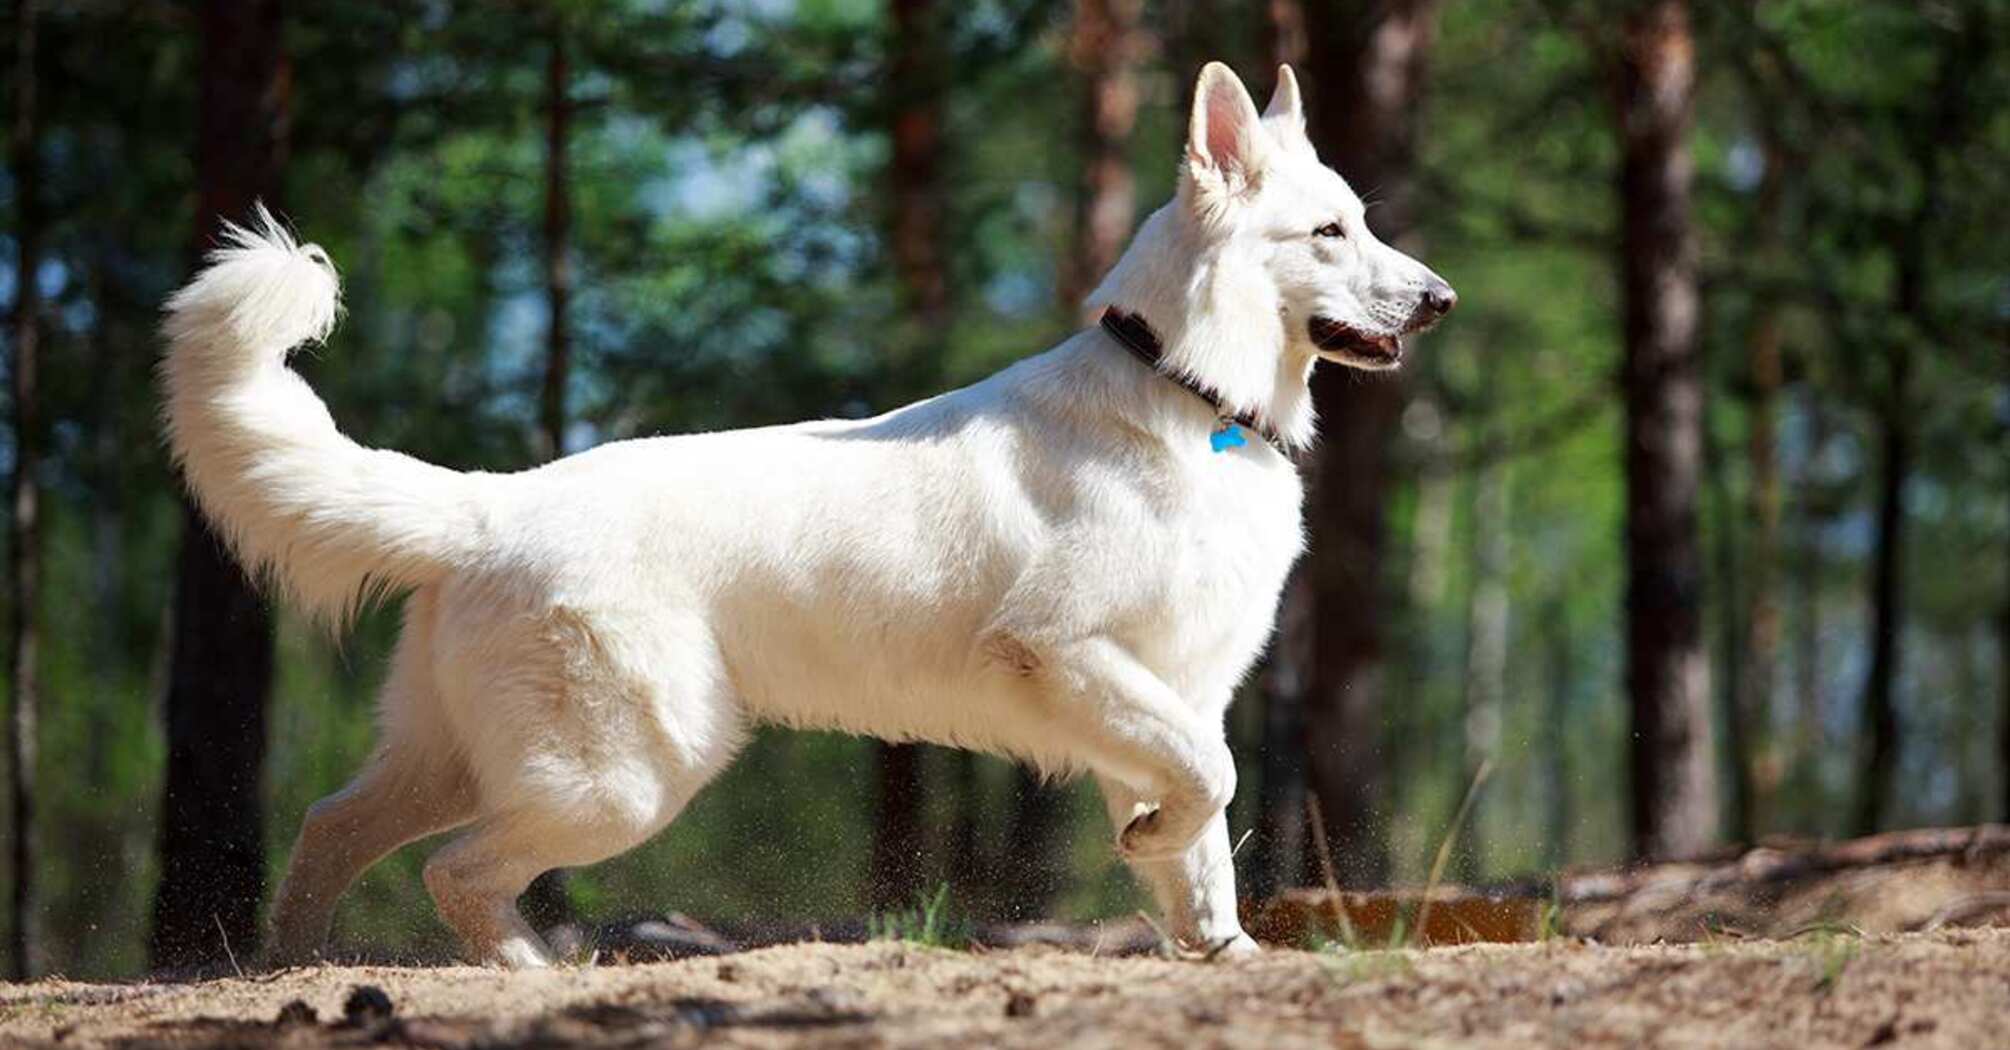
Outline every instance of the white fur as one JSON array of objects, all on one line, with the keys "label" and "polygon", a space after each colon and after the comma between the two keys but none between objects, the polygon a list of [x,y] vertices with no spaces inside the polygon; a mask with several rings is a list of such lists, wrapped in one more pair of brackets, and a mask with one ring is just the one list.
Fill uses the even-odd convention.
[{"label": "white fur", "polygon": [[[873,418],[619,442],[512,476],[457,473],[350,442],[284,360],[291,347],[326,335],[336,314],[337,281],[325,257],[261,215],[257,230],[235,230],[206,270],[168,303],[167,433],[192,489],[246,562],[271,575],[294,601],[333,624],[375,592],[413,591],[382,700],[384,739],[366,771],[309,813],[272,918],[275,959],[311,957],[324,937],[336,898],[363,868],[407,840],[467,824],[427,865],[427,886],[476,959],[523,966],[545,962],[545,948],[515,912],[514,898],[539,871],[609,858],[652,836],[728,761],[757,720],[945,743],[1015,755],[1055,774],[1089,770],[1105,785],[1122,850],[1154,890],[1181,940],[1243,953],[1223,811],[1236,779],[1221,725],[1232,692],[1267,639],[1282,580],[1301,548],[1299,479],[1290,461],[1258,441],[1219,455],[1209,448],[1216,413],[1091,329],[977,384]],[[1203,74],[1179,197],[1153,218],[1095,297],[1142,313],[1166,338],[1169,362],[1275,422],[1294,445],[1312,432],[1305,380],[1317,353],[1293,323],[1316,305],[1398,295],[1360,254],[1325,259],[1282,232],[1360,213],[1358,200],[1303,147],[1267,132],[1235,77],[1216,64]]]}]

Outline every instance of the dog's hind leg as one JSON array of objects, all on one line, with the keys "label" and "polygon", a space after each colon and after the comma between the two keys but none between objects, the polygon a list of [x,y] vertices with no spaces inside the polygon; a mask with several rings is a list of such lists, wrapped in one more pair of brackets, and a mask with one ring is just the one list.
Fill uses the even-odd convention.
[{"label": "dog's hind leg", "polygon": [[665,827],[730,756],[738,740],[723,745],[714,760],[695,765],[659,763],[646,773],[632,763],[620,774],[620,787],[600,785],[584,796],[561,799],[514,791],[512,808],[483,817],[429,860],[423,874],[443,920],[461,936],[472,962],[517,968],[543,966],[552,962],[547,946],[521,916],[516,901],[535,877],[553,868],[586,866],[624,853]]},{"label": "dog's hind leg", "polygon": [[463,734],[478,747],[485,811],[470,828],[427,861],[424,878],[444,921],[462,937],[471,962],[521,967],[550,963],[547,947],[518,912],[517,899],[536,876],[553,868],[586,866],[625,852],[662,829],[731,758],[745,738],[740,705],[700,623],[659,616],[646,629],[568,609],[553,609],[536,616],[504,620],[504,642],[482,646],[477,652],[514,651],[508,664],[490,663],[469,692],[467,717],[480,720],[480,730]]},{"label": "dog's hind leg", "polygon": [[264,960],[271,965],[290,965],[314,959],[324,943],[337,902],[356,877],[387,854],[412,841],[462,824],[475,817],[475,792],[467,769],[438,724],[437,700],[423,656],[428,601],[423,595],[416,597],[380,700],[385,736],[365,769],[346,788],[315,803],[306,814],[273,910]]},{"label": "dog's hind leg", "polygon": [[475,814],[474,796],[461,765],[449,756],[424,755],[391,743],[380,749],[364,772],[342,790],[313,804],[304,820],[273,910],[265,961],[274,967],[313,961],[325,942],[339,898],[362,872],[399,847],[466,822]]},{"label": "dog's hind leg", "polygon": [[548,808],[521,808],[485,817],[433,856],[425,867],[425,880],[442,918],[463,939],[471,963],[519,968],[544,966],[553,962],[547,945],[522,917],[516,901],[536,876],[554,868],[586,866],[617,855],[643,842],[669,819],[635,820],[633,814],[610,812],[595,814],[555,806]]}]

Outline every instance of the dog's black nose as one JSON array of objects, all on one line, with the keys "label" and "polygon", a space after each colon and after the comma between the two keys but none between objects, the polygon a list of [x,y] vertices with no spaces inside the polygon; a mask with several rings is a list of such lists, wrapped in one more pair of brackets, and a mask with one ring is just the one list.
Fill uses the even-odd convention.
[{"label": "dog's black nose", "polygon": [[1442,316],[1450,312],[1457,305],[1457,294],[1450,285],[1441,280],[1433,278],[1426,287],[1423,293],[1423,303],[1427,310],[1436,315]]}]

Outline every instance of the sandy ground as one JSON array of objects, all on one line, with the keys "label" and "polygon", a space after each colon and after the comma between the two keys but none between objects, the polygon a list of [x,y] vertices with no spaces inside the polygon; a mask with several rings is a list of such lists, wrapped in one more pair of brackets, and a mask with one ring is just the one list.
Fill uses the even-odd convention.
[{"label": "sandy ground", "polygon": [[1876,937],[1826,930],[1783,941],[1725,939],[1692,944],[1606,947],[1573,940],[1400,951],[1270,952],[1229,963],[1114,957],[1054,948],[966,952],[891,943],[788,945],[728,956],[635,966],[594,966],[515,974],[471,968],[322,967],[193,984],[86,984],[56,981],[0,987],[0,1041],[11,1046],[740,1046],[1277,1047],[1513,1046],[1812,1047],[2010,1046],[2010,929],[1966,929]]}]

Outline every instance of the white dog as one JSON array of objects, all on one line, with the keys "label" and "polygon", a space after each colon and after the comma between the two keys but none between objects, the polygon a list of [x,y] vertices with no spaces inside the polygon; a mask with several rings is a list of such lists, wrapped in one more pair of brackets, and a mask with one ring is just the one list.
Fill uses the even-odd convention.
[{"label": "white dog", "polygon": [[875,418],[616,442],[518,475],[462,474],[350,441],[285,360],[291,348],[327,336],[338,312],[338,281],[327,257],[262,216],[256,231],[235,230],[202,273],[169,301],[163,369],[168,437],[192,490],[243,560],[316,617],[338,626],[362,601],[409,590],[404,627],[381,698],[382,742],[365,771],[308,813],[275,907],[270,949],[275,962],[315,956],[339,896],[361,871],[405,842],[464,827],[425,867],[426,887],[475,960],[520,967],[547,963],[547,950],[514,903],[537,873],[609,859],[657,833],[733,756],[757,721],[999,751],[1056,774],[1090,771],[1105,790],[1122,854],[1153,890],[1179,940],[1226,955],[1256,950],[1239,925],[1224,810],[1236,779],[1222,724],[1233,691],[1267,640],[1285,574],[1302,548],[1299,475],[1283,453],[1313,436],[1308,374],[1319,359],[1368,370],[1395,367],[1404,334],[1430,325],[1455,301],[1444,281],[1370,235],[1358,197],[1314,156],[1289,68],[1263,117],[1228,68],[1212,63],[1200,74],[1176,198],[1153,215],[1091,300],[1106,322],[979,383]]}]

